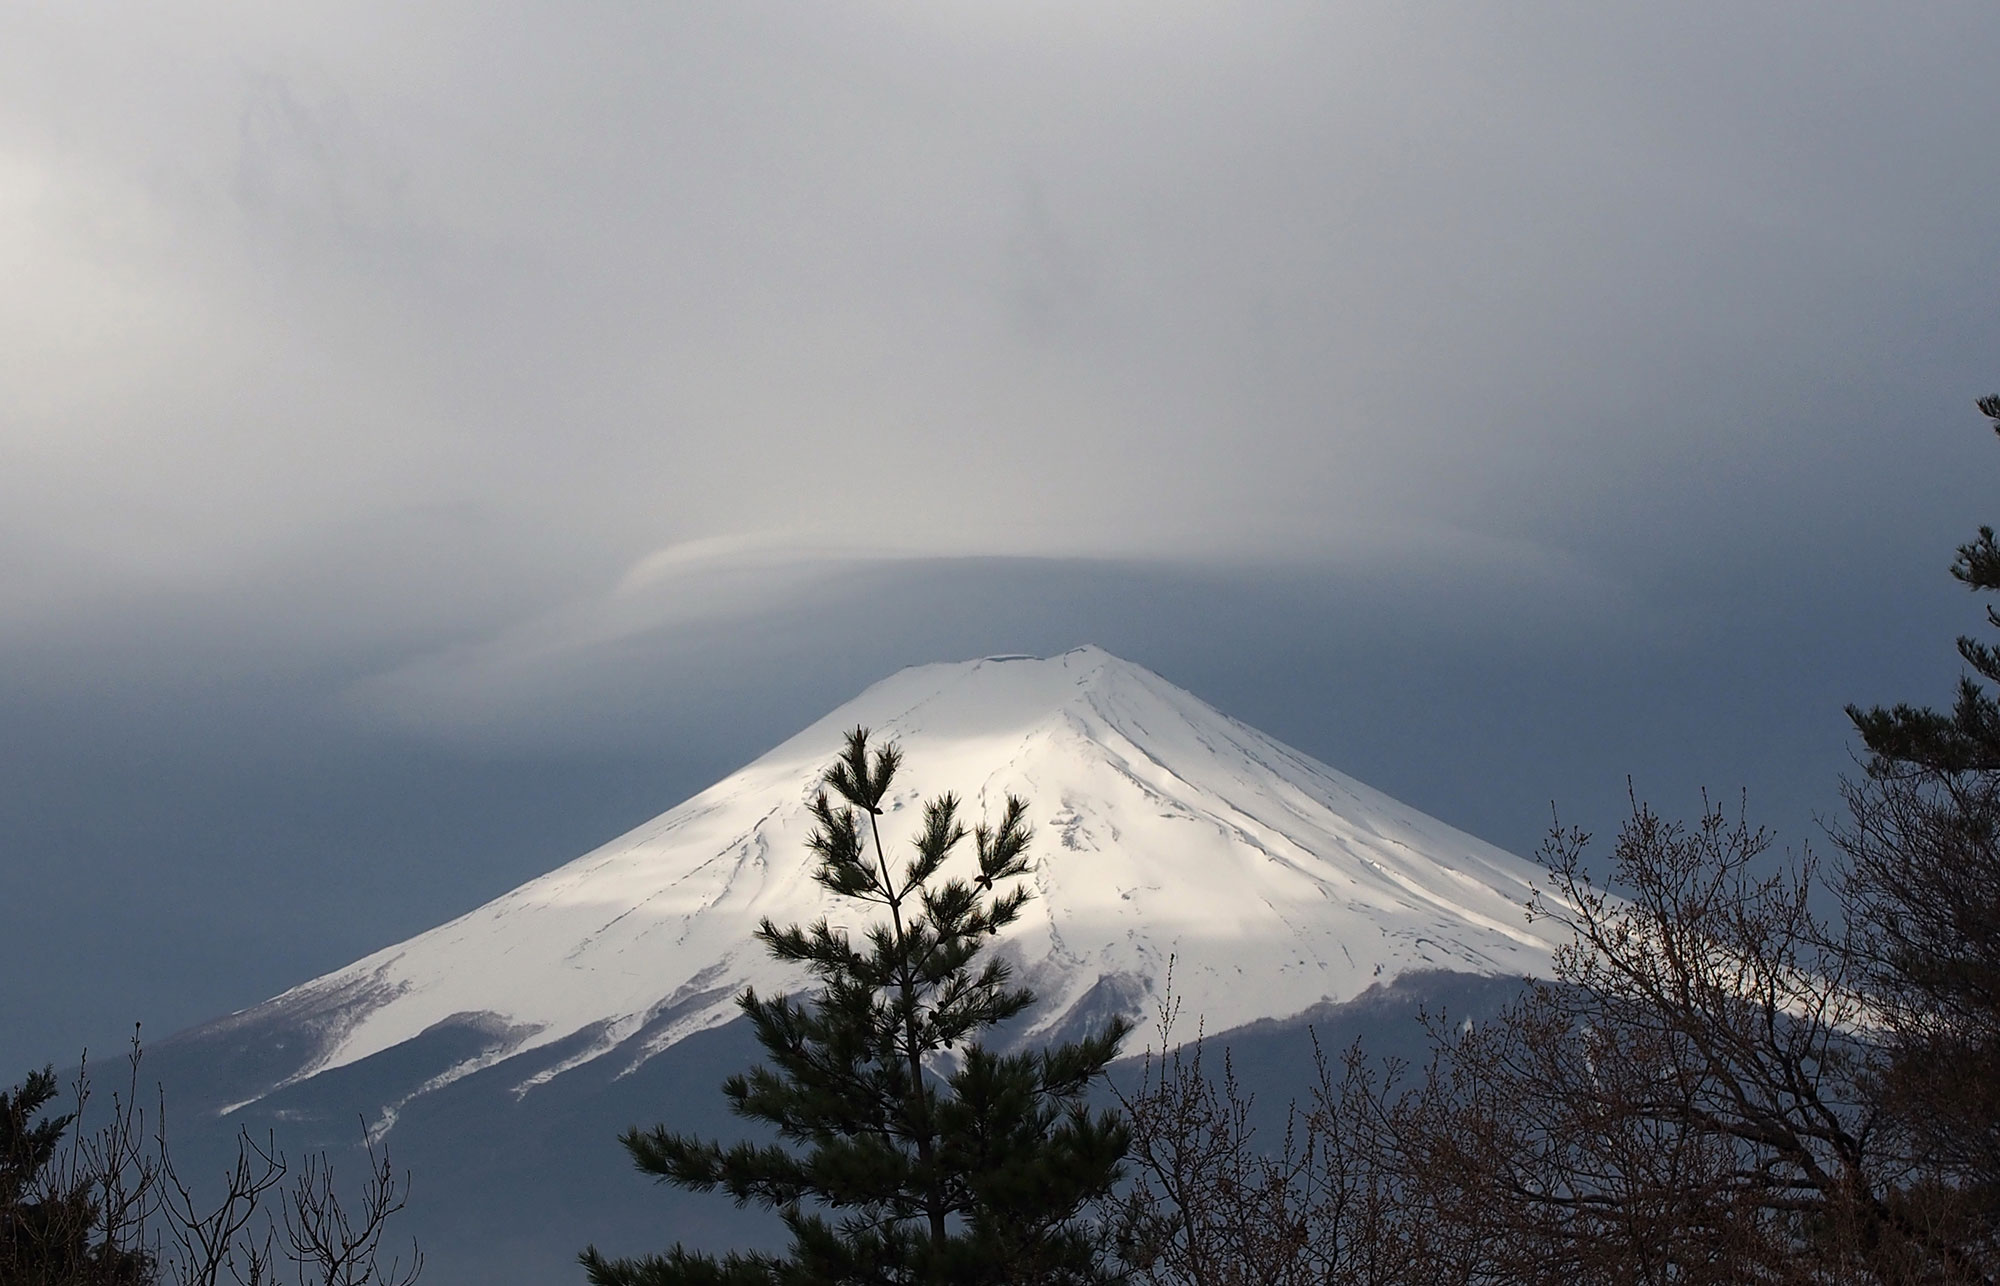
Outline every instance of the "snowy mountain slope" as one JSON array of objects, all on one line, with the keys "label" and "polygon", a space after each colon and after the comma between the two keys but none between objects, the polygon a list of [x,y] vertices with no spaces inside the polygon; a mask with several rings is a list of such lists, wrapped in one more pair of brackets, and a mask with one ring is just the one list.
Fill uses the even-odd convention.
[{"label": "snowy mountain slope", "polygon": [[1493,975],[1546,974],[1553,940],[1521,911],[1539,868],[1416,812],[1221,714],[1155,675],[1093,647],[1050,658],[1002,658],[918,667],[891,676],[730,777],[641,827],[455,920],[204,1029],[211,1042],[231,1031],[284,1031],[231,1107],[446,1031],[476,1033],[381,1111],[386,1127],[402,1103],[497,1065],[518,1066],[517,1095],[598,1059],[621,1075],[687,1038],[731,1021],[740,989],[789,990],[803,978],[766,958],[750,934],[759,920],[861,922],[813,883],[807,807],[846,730],[860,723],[903,746],[906,762],[884,824],[892,855],[915,825],[925,798],[952,789],[972,816],[996,813],[1009,792],[1026,798],[1036,830],[1035,901],[1000,943],[1042,1000],[1019,1035],[1026,1039],[1109,1010],[1149,1014],[1171,957],[1182,1009],[1215,1032],[1349,998],[1408,971],[1437,969]]}]

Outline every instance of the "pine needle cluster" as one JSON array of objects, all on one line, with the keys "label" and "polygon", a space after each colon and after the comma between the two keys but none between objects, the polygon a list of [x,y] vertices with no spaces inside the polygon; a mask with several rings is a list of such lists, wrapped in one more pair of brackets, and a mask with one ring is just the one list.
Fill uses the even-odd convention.
[{"label": "pine needle cluster", "polygon": [[[952,793],[928,801],[908,861],[895,870],[881,839],[881,820],[902,756],[893,744],[870,750],[867,729],[855,728],[812,805],[817,883],[878,917],[856,941],[824,917],[804,927],[763,921],[756,935],[775,958],[805,967],[818,986],[809,997],[740,997],[769,1063],[728,1078],[722,1089],[736,1114],[774,1129],[778,1142],[724,1145],[658,1126],[621,1137],[640,1170],[695,1192],[719,1191],[778,1212],[792,1236],[788,1255],[735,1251],[719,1258],[677,1245],[665,1254],[613,1261],[592,1248],[582,1256],[591,1281],[602,1286],[664,1286],[668,1283],[1085,1283],[1110,1279],[1088,1210],[1108,1195],[1120,1174],[1129,1134],[1116,1114],[1090,1111],[1084,1097],[1130,1028],[1120,1019],[1085,1039],[1038,1050],[1003,1053],[987,1048],[980,1036],[1031,1006],[1033,994],[1013,984],[1009,964],[985,950],[1029,902],[1026,803],[1010,796],[998,822],[967,827]],[[976,876],[944,878],[944,867],[968,836],[973,842]]]}]

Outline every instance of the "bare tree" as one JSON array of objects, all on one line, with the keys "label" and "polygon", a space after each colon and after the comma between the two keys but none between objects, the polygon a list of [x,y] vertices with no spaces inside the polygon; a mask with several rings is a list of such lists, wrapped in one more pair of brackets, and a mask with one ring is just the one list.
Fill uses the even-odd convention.
[{"label": "bare tree", "polygon": [[1153,1063],[1128,1108],[1139,1175],[1126,1225],[1129,1257],[1143,1276],[1157,1283],[1632,1283],[1989,1283],[1996,1263],[1952,1199],[1951,1178],[1896,1125],[1901,1111],[1884,1098],[1885,1026],[1864,962],[1815,913],[1815,859],[1773,864],[1766,835],[1710,806],[1692,826],[1670,823],[1637,803],[1610,854],[1614,897],[1585,872],[1589,836],[1559,829],[1541,852],[1552,882],[1532,910],[1570,929],[1551,982],[1534,985],[1496,1021],[1455,1026],[1442,1016],[1428,1018],[1433,1055],[1423,1069],[1371,1068],[1357,1049],[1333,1072],[1321,1058],[1317,1085],[1274,1148],[1260,1152],[1248,1124],[1248,1100],[1224,1061],[1220,1080],[1204,1077],[1199,1045]]},{"label": "bare tree", "polygon": [[1177,1008],[1170,971],[1155,1030],[1159,1050],[1145,1053],[1137,1087],[1118,1096],[1134,1140],[1129,1158],[1134,1174],[1114,1224],[1121,1255],[1142,1282],[1210,1286],[1305,1286],[1309,1283],[1404,1283],[1425,1280],[1420,1271],[1443,1260],[1418,1222],[1403,1217],[1410,1194],[1382,1148],[1383,1107],[1397,1069],[1379,1076],[1356,1049],[1334,1066],[1314,1042],[1316,1078],[1307,1103],[1288,1102],[1274,1146],[1264,1147],[1252,1122],[1255,1099],[1238,1080],[1227,1049],[1215,1075],[1203,1036],[1175,1047]]},{"label": "bare tree", "polygon": [[1876,764],[1865,781],[1845,783],[1849,820],[1834,833],[1850,864],[1841,890],[1847,925],[1845,943],[1884,1039],[1875,1089],[1895,1143],[1925,1180],[1911,1191],[1924,1199],[1914,1214],[1940,1222],[1939,1233],[1977,1247],[1987,1265],[2000,1264],[2000,773],[1897,772]]},{"label": "bare tree", "polygon": [[99,1125],[91,1114],[92,1090],[86,1061],[80,1064],[71,1086],[71,1111],[35,1119],[59,1094],[54,1069],[43,1069],[0,1097],[0,1281],[28,1286],[122,1286],[153,1281],[158,1261],[148,1237],[149,1222],[159,1205],[159,1166],[149,1147],[143,1112],[137,1108],[138,1047],[134,1039],[128,1088],[112,1095],[107,1119]]},{"label": "bare tree", "polygon": [[409,1183],[362,1128],[369,1168],[357,1210],[350,1212],[334,1183],[332,1162],[323,1154],[308,1155],[294,1175],[271,1138],[260,1144],[244,1130],[217,1189],[183,1175],[169,1149],[163,1098],[151,1125],[138,1103],[141,1048],[134,1035],[126,1088],[112,1095],[105,1121],[93,1122],[87,1062],[73,1082],[73,1110],[36,1119],[54,1099],[53,1072],[34,1073],[14,1091],[0,1094],[0,1283],[23,1286],[275,1286],[288,1279],[300,1286],[412,1286],[421,1270],[422,1256],[413,1243],[408,1258],[385,1258],[386,1224],[405,1207]]},{"label": "bare tree", "polygon": [[358,1212],[351,1216],[336,1193],[332,1162],[323,1154],[306,1157],[297,1182],[290,1187],[281,1211],[288,1257],[297,1269],[299,1283],[315,1286],[411,1286],[419,1277],[424,1259],[413,1242],[407,1264],[398,1256],[383,1264],[383,1242],[388,1221],[406,1207],[409,1176],[398,1177],[385,1150],[378,1154],[363,1122],[363,1135],[369,1164]]},{"label": "bare tree", "polygon": [[178,1286],[215,1286],[226,1279],[247,1286],[262,1286],[271,1280],[271,1237],[267,1220],[258,1219],[264,1196],[284,1181],[286,1162],[270,1140],[261,1146],[245,1131],[238,1132],[236,1157],[224,1177],[222,1196],[211,1205],[198,1196],[177,1170],[165,1145],[165,1113],[162,1107],[158,1157],[165,1237],[173,1250],[165,1257],[167,1273]]},{"label": "bare tree", "polygon": [[[1592,882],[1583,867],[1589,836],[1557,829],[1540,854],[1554,881],[1534,910],[1567,926],[1574,939],[1556,954],[1556,984],[1537,988],[1506,1022],[1470,1033],[1447,1049],[1446,1063],[1463,1100],[1493,1105],[1474,1118],[1495,1128],[1468,1136],[1451,1129],[1433,1151],[1495,1173],[1507,1212],[1538,1227],[1582,1269],[1608,1257],[1635,1280],[1835,1280],[1898,1275],[1895,1256],[1922,1242],[1883,1199],[1905,1177],[1884,1147],[1865,1077],[1871,1058],[1865,1007],[1813,910],[1814,860],[1810,853],[1765,875],[1768,836],[1710,806],[1691,827],[1667,821],[1637,801],[1612,850],[1612,878],[1628,897],[1614,897]],[[1464,1136],[1491,1143],[1457,1147]]]}]

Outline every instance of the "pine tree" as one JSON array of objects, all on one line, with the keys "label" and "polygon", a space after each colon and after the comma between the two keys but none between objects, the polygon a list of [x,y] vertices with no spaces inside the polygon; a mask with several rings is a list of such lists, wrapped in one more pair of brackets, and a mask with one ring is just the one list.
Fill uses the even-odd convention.
[{"label": "pine tree", "polygon": [[628,1130],[621,1140],[641,1170],[693,1191],[721,1191],[779,1212],[793,1238],[788,1255],[733,1251],[720,1259],[676,1245],[664,1255],[611,1261],[592,1247],[581,1258],[599,1286],[664,1286],[668,1283],[1083,1283],[1108,1279],[1085,1208],[1108,1195],[1120,1174],[1129,1134],[1115,1113],[1089,1111],[1083,1098],[1130,1028],[1122,1019],[1087,1039],[1037,1051],[1000,1054],[981,1044],[981,1034],[1028,1008],[1034,996],[1011,983],[1008,964],[981,953],[990,939],[1018,918],[1030,894],[1014,881],[1030,873],[1025,803],[1010,796],[998,825],[974,828],[977,877],[940,879],[942,868],[968,834],[951,793],[927,802],[911,859],[896,873],[882,842],[879,818],[902,757],[893,744],[870,752],[867,729],[855,728],[812,806],[817,825],[809,840],[821,886],[887,917],[871,925],[859,950],[823,917],[806,928],[763,921],[756,935],[777,959],[805,966],[819,985],[809,999],[740,997],[770,1064],[729,1078],[722,1087],[735,1114],[775,1127],[778,1143],[725,1146],[660,1127]]},{"label": "pine tree", "polygon": [[118,1190],[99,1167],[78,1163],[75,1141],[64,1155],[65,1136],[77,1121],[77,1113],[47,1113],[59,1092],[54,1069],[45,1067],[9,1090],[0,1090],[0,1282],[10,1286],[141,1286],[158,1280],[157,1266],[150,1254],[119,1243],[138,1238],[123,1236],[123,1211],[107,1212],[106,1203]]},{"label": "pine tree", "polygon": [[[2000,702],[1971,675],[1961,676],[1957,698],[1950,712],[1901,704],[1892,708],[1848,706],[1847,711],[1874,760],[1870,770],[1876,774],[2000,772]],[[1975,593],[2000,590],[2000,540],[1991,526],[1980,528],[1978,538],[1960,546],[1949,572]],[[1956,641],[1961,657],[1981,679],[2000,683],[2000,650],[1966,635]],[[2000,394],[1979,399],[1977,406],[2000,434]],[[2000,610],[1987,607],[1988,623],[2000,629]]]},{"label": "pine tree", "polygon": [[[1938,1178],[1929,1187],[1957,1236],[1990,1271],[2000,1271],[2000,702],[1982,682],[2000,682],[2000,648],[1962,636],[1957,649],[1973,673],[1963,676],[1951,710],[1910,707],[1848,709],[1869,753],[1865,780],[1845,784],[1850,820],[1834,832],[1850,863],[1843,891],[1852,952],[1890,1037],[1879,1087],[1889,1119],[1907,1141],[1913,1166]],[[1991,527],[1982,527],[1977,539],[1959,547],[1951,574],[1974,592],[2000,592],[2000,543]],[[1978,407],[2000,433],[2000,396],[1981,398]],[[1988,622],[2000,628],[2000,611],[1987,608]]]}]

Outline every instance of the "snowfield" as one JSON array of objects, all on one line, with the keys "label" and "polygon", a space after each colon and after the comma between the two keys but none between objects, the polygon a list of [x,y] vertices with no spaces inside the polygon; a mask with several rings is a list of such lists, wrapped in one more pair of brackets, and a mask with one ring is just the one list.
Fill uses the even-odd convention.
[{"label": "snowfield", "polygon": [[766,957],[751,935],[761,918],[804,923],[824,916],[857,932],[865,921],[816,886],[806,840],[818,778],[857,723],[900,745],[906,758],[882,832],[894,859],[905,853],[925,799],[948,790],[962,797],[967,824],[997,813],[1010,792],[1025,798],[1035,830],[1034,901],[997,944],[1041,999],[1018,1037],[1027,1040],[1115,1009],[1143,1019],[1157,1002],[1170,956],[1182,1012],[1215,1032],[1349,998],[1412,969],[1543,976],[1549,973],[1554,927],[1528,923],[1522,908],[1541,869],[1428,817],[1224,715],[1145,669],[1090,646],[1051,658],[1005,657],[910,668],[884,680],[731,776],[631,832],[448,923],[296,988],[240,1016],[278,1009],[319,1034],[310,1058],[278,1084],[291,1084],[397,1046],[443,1023],[478,1025],[491,1037],[479,1054],[424,1083],[418,1094],[543,1046],[569,1041],[559,1059],[524,1060],[520,1091],[607,1056],[625,1070],[736,1016],[740,990],[793,991],[805,979]]}]

